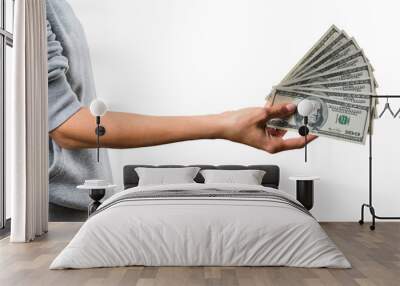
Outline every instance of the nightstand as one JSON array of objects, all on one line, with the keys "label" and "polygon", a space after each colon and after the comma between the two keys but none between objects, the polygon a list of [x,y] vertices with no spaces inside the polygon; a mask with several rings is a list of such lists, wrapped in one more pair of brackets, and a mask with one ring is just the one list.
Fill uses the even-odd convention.
[{"label": "nightstand", "polygon": [[292,176],[288,178],[290,179],[289,180],[296,181],[296,198],[307,210],[311,210],[313,208],[314,200],[314,182],[315,180],[319,180],[320,178],[316,176]]}]

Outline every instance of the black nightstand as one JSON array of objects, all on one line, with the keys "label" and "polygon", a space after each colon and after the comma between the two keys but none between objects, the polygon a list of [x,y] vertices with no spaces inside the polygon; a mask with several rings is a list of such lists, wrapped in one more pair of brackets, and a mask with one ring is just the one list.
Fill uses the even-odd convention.
[{"label": "black nightstand", "polygon": [[320,178],[316,176],[293,176],[288,178],[291,180],[296,181],[296,198],[307,210],[311,210],[313,208],[314,200],[314,182],[315,180],[319,180]]}]

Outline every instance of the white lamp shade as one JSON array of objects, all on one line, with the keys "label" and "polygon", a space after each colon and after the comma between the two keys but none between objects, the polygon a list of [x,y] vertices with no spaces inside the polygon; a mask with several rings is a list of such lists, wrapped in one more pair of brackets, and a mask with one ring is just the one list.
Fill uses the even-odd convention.
[{"label": "white lamp shade", "polygon": [[310,115],[314,110],[315,106],[313,102],[313,101],[307,99],[303,99],[297,106],[297,111],[301,116],[305,117]]},{"label": "white lamp shade", "polygon": [[95,99],[91,102],[90,107],[90,112],[91,112],[93,116],[102,116],[107,112],[107,108],[106,104],[102,101],[98,99]]}]

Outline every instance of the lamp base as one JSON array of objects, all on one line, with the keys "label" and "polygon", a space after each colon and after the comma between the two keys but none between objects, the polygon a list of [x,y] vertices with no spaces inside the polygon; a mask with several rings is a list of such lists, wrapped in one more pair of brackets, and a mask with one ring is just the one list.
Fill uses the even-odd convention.
[{"label": "lamp base", "polygon": [[90,189],[89,194],[90,198],[94,201],[90,203],[88,207],[88,216],[89,216],[94,212],[97,210],[97,209],[101,204],[100,200],[105,196],[105,189]]}]

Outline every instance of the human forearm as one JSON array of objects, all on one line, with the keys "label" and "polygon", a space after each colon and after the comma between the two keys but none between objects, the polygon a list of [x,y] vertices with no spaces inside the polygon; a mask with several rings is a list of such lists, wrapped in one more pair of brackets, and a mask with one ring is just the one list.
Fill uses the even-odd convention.
[{"label": "human forearm", "polygon": [[[101,119],[101,123],[106,129],[105,135],[101,137],[101,146],[109,148],[129,148],[151,146],[181,141],[200,139],[206,139],[221,138],[224,130],[223,121],[220,115],[186,116],[152,116],[118,112],[108,112]],[[50,134],[53,139],[60,145],[65,148],[72,149],[91,148],[96,147],[96,136],[94,131],[96,127],[94,118],[87,108],[83,108]]]},{"label": "human forearm", "polygon": [[[287,105],[282,104],[271,107],[253,107],[230,111],[215,115],[193,116],[153,116],[115,112],[109,112],[103,117],[101,123],[106,129],[105,135],[101,137],[101,146],[109,148],[131,148],[157,145],[181,141],[201,139],[225,139],[257,148],[272,153],[293,149],[302,148],[305,143],[304,137],[284,139],[285,131],[266,128],[266,123],[272,118],[284,118],[291,115],[297,108],[292,104]],[[87,108],[82,108],[59,127],[50,133],[51,138],[57,142],[62,148],[73,149],[92,148],[96,146],[95,121]],[[313,141],[316,137],[312,135],[307,135],[307,141]]]}]

